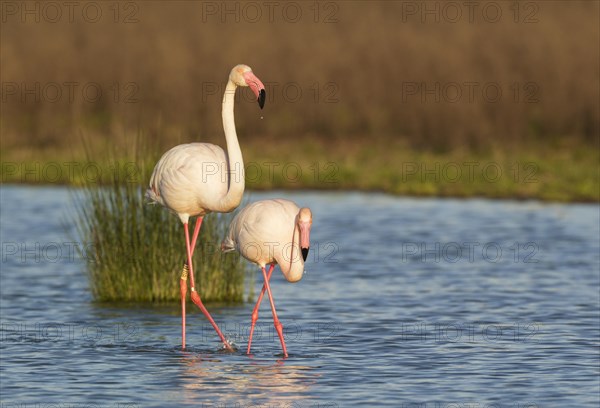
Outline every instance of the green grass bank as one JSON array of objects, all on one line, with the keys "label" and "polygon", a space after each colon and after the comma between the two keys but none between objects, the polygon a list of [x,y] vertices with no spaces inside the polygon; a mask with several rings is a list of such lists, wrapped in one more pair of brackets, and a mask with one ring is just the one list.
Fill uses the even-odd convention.
[{"label": "green grass bank", "polygon": [[[532,199],[562,202],[599,202],[600,188],[600,153],[596,147],[578,143],[538,147],[534,146],[480,150],[456,149],[439,152],[408,147],[400,141],[389,140],[381,141],[332,140],[327,142],[317,139],[304,138],[293,141],[268,140],[262,143],[241,141],[245,162],[247,190],[296,189],[380,191],[398,195],[433,197],[477,197],[511,199]],[[160,153],[149,154],[142,160],[124,149],[110,154],[87,154],[82,152],[6,150],[2,155],[1,176],[2,183],[49,184],[81,186],[88,185],[112,185],[114,179],[126,185],[147,185],[149,175]]]}]

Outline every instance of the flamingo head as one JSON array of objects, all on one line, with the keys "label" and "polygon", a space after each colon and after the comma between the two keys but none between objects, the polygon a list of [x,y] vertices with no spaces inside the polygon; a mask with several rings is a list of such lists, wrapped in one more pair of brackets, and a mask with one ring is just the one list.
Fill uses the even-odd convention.
[{"label": "flamingo head", "polygon": [[300,238],[300,245],[303,259],[305,262],[309,252],[310,244],[310,233],[312,222],[312,213],[310,209],[306,207],[300,208],[297,218],[297,224],[299,232]]},{"label": "flamingo head", "polygon": [[234,67],[231,72],[229,77],[231,81],[237,85],[237,86],[248,87],[252,90],[256,97],[260,107],[262,109],[264,106],[266,95],[265,88],[262,82],[253,74],[252,70],[248,65],[241,64]]}]

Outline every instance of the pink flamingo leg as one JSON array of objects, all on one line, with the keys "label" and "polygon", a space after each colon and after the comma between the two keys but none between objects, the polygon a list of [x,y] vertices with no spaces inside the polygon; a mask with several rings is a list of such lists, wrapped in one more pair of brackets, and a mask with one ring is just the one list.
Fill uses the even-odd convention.
[{"label": "pink flamingo leg", "polygon": [[[255,325],[258,318],[258,311],[264,295],[266,287],[264,283],[263,286],[253,311],[252,316],[251,326],[247,350],[247,354],[250,354],[251,346]],[[271,264],[268,274],[267,279],[270,280],[274,268],[274,264]]]},{"label": "pink flamingo leg", "polygon": [[[208,311],[204,306],[198,294],[195,289],[194,280],[193,266],[192,261],[192,253],[188,229],[188,225],[187,222],[184,226],[187,254],[189,271],[190,275],[191,293],[191,299],[200,309],[205,316],[209,321],[219,336],[221,340],[225,346],[228,350],[233,351],[231,347],[214,321]],[[200,227],[197,227],[198,232]]]},{"label": "pink flamingo leg", "polygon": [[275,328],[277,332],[282,346],[284,357],[288,357],[285,342],[283,336],[283,327],[279,320],[277,316],[273,299],[270,287],[269,282],[265,268],[263,266],[262,271],[265,282],[266,287],[271,306]]},{"label": "pink flamingo leg", "polygon": [[192,256],[193,256],[197,241],[197,239],[203,221],[203,217],[201,216],[197,218],[195,225],[192,241],[191,246],[191,250]]},{"label": "pink flamingo leg", "polygon": [[186,350],[185,349],[186,345],[186,305],[187,283],[187,264],[184,264],[182,275],[180,279],[181,308],[182,310],[182,349]]},{"label": "pink flamingo leg", "polygon": [[[186,306],[187,284],[187,280],[189,272],[189,269],[187,261],[184,264],[180,281],[181,306],[182,312],[182,349],[185,350],[186,344]],[[195,226],[194,233],[191,246],[192,248],[192,257],[194,251],[198,234],[202,223],[203,217],[198,217]]]}]

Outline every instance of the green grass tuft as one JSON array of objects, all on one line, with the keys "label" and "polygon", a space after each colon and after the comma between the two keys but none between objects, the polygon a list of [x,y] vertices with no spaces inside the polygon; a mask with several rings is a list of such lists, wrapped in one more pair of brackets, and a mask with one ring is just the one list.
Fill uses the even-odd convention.
[{"label": "green grass tuft", "polygon": [[[76,198],[78,211],[74,216],[80,235],[92,249],[87,255],[92,294],[97,301],[158,302],[180,300],[179,281],[185,255],[184,231],[179,219],[160,205],[150,205],[144,197],[145,185],[138,182],[126,182],[117,177],[101,187],[96,183],[87,183]],[[208,214],[204,219],[193,259],[196,287],[204,302],[243,302],[247,264],[237,253],[221,254],[220,243],[234,214]]]}]

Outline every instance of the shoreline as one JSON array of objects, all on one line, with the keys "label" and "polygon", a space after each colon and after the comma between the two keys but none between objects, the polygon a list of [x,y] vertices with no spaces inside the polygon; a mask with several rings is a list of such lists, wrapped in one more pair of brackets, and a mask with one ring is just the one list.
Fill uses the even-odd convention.
[{"label": "shoreline", "polygon": [[[279,192],[292,193],[350,193],[375,194],[392,197],[412,199],[432,199],[471,200],[512,201],[521,203],[526,202],[533,202],[543,204],[568,204],[591,205],[600,204],[600,199],[584,199],[560,200],[546,199],[534,196],[470,195],[434,194],[410,194],[396,193],[380,189],[336,188],[338,189],[311,187],[290,188],[278,187],[271,188],[263,187],[255,187],[251,188],[246,188],[245,192],[257,192],[261,193],[271,191],[275,193]],[[0,182],[0,189],[4,187],[55,188],[62,188],[83,189],[87,186],[77,184],[61,183],[32,183],[10,182]],[[98,184],[98,187],[107,187],[109,184]]]},{"label": "shoreline", "polygon": [[[531,146],[492,148],[484,151],[461,149],[443,152],[430,151],[407,146],[400,141],[370,144],[364,141],[350,141],[335,143],[312,139],[297,143],[282,140],[276,144],[264,144],[253,141],[246,142],[244,150],[244,167],[247,191],[283,190],[288,191],[354,191],[366,193],[381,193],[397,196],[422,198],[472,198],[569,203],[600,203],[600,151],[585,145],[535,147]],[[0,184],[91,187],[116,183],[146,185],[161,153],[169,148],[150,150],[133,147],[109,151],[100,147],[86,151],[67,151],[58,147],[51,150],[8,150],[1,154]]]}]

